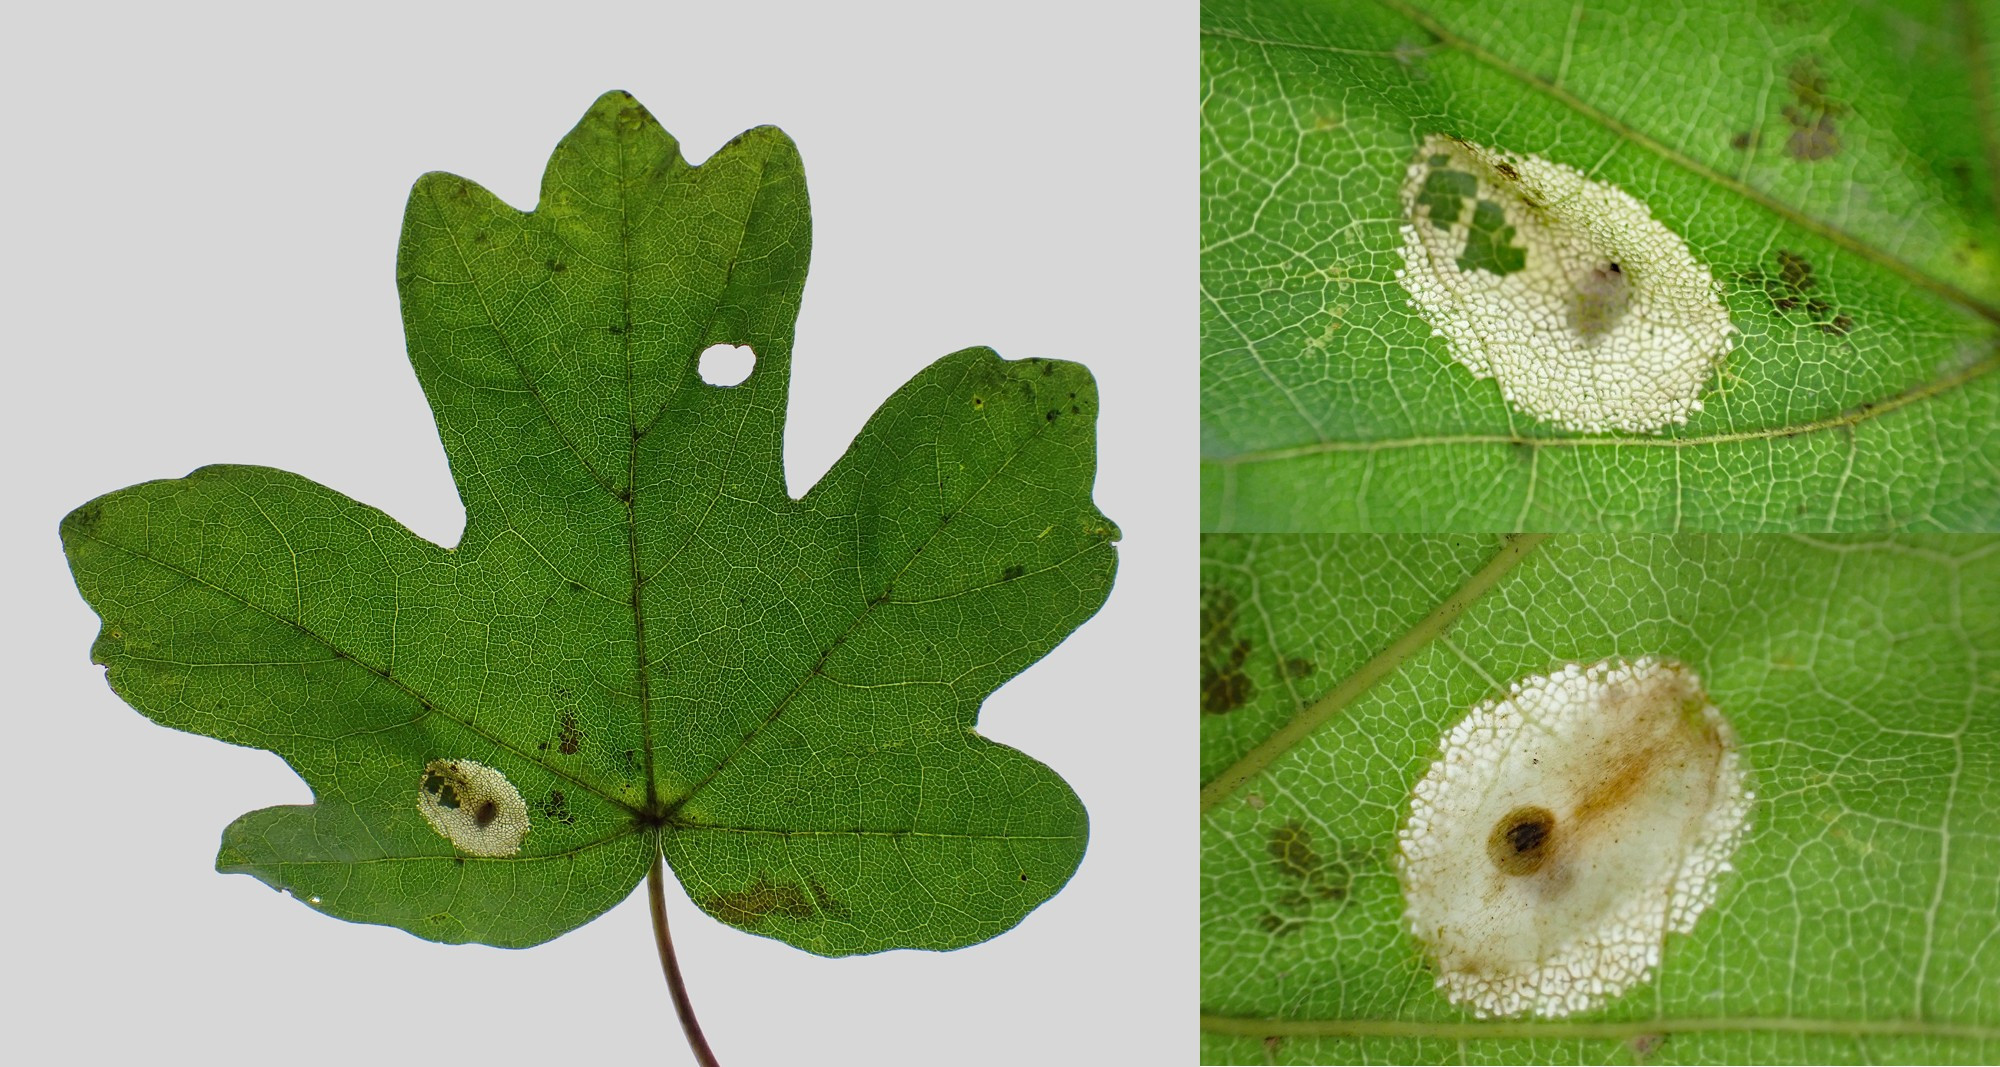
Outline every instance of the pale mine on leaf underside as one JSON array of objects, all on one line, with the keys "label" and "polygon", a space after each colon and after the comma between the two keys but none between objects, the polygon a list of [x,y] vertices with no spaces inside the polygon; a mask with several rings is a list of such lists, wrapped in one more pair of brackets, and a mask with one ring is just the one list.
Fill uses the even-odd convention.
[{"label": "pale mine on leaf underside", "polygon": [[1734,329],[1709,269],[1694,258],[1683,238],[1653,218],[1646,205],[1619,188],[1538,156],[1512,154],[1446,136],[1428,136],[1409,168],[1402,192],[1402,283],[1414,307],[1476,378],[1494,377],[1505,399],[1524,413],[1574,431],[1652,433],[1682,423],[1701,408],[1700,391],[1732,345]]},{"label": "pale mine on leaf underside", "polygon": [[506,857],[517,853],[530,828],[528,808],[518,789],[500,771],[467,759],[448,760],[433,760],[426,766],[417,797],[418,808],[430,825],[462,852],[481,857]]},{"label": "pale mine on leaf underside", "polygon": [[1399,841],[1398,865],[1408,929],[1426,945],[1442,994],[1480,1017],[1532,1014],[1553,1018],[1594,1008],[1647,979],[1659,964],[1666,934],[1689,932],[1716,896],[1719,879],[1746,830],[1753,799],[1731,729],[1693,671],[1677,663],[1646,657],[1569,666],[1514,682],[1506,696],[1480,704],[1444,735],[1439,756],[1415,787]]}]

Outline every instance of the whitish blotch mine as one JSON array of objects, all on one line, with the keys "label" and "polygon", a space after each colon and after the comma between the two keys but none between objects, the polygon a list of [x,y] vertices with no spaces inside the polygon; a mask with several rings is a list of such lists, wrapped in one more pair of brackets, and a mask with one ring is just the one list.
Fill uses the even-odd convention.
[{"label": "whitish blotch mine", "polygon": [[1734,330],[1709,269],[1695,260],[1682,238],[1653,218],[1647,206],[1620,189],[1564,165],[1433,134],[1410,165],[1402,193],[1402,269],[1396,274],[1420,314],[1447,343],[1452,356],[1479,378],[1494,378],[1507,402],[1534,417],[1580,432],[1658,432],[1701,409],[1700,391],[1733,343]]},{"label": "whitish blotch mine", "polygon": [[474,856],[501,857],[516,854],[530,828],[527,807],[516,787],[499,771],[471,760],[432,760],[425,768],[417,799],[419,810],[432,827],[461,851]]},{"label": "whitish blotch mine", "polygon": [[1398,864],[1408,928],[1425,945],[1443,995],[1481,1017],[1532,1014],[1552,1018],[1592,1009],[1647,979],[1659,964],[1666,934],[1689,931],[1715,898],[1719,879],[1746,829],[1752,799],[1733,733],[1690,668],[1647,656],[1565,667],[1513,683],[1507,696],[1480,704],[1444,736],[1438,757],[1415,787],[1399,838]]}]

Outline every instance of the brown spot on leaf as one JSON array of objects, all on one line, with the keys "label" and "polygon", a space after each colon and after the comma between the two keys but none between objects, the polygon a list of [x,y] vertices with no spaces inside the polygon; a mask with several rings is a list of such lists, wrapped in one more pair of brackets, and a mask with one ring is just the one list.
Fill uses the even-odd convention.
[{"label": "brown spot on leaf", "polygon": [[1825,296],[1814,292],[1820,285],[1813,266],[1801,253],[1780,248],[1776,253],[1777,269],[1775,274],[1756,272],[1743,276],[1744,280],[1762,290],[1776,311],[1788,314],[1803,310],[1806,323],[1830,334],[1843,335],[1852,329],[1854,322],[1851,316],[1837,312],[1835,304]]},{"label": "brown spot on leaf", "polygon": [[565,755],[573,755],[579,751],[582,735],[573,710],[565,709],[559,718],[558,751]]},{"label": "brown spot on leaf", "polygon": [[1312,845],[1310,831],[1295,821],[1272,832],[1268,849],[1283,873],[1297,879],[1306,879],[1312,876],[1321,868],[1322,860]]},{"label": "brown spot on leaf", "polygon": [[1280,872],[1299,883],[1298,888],[1280,897],[1279,904],[1293,908],[1308,908],[1316,901],[1340,901],[1347,897],[1352,875],[1345,864],[1329,864],[1314,846],[1312,831],[1301,823],[1293,822],[1272,831],[1267,848]]},{"label": "brown spot on leaf", "polygon": [[742,890],[721,893],[701,901],[701,906],[720,920],[739,927],[754,927],[773,914],[795,919],[809,919],[815,912],[814,903],[798,886],[773,884],[767,877],[761,875],[750,886]]},{"label": "brown spot on leaf", "polygon": [[1207,587],[1203,589],[1201,612],[1201,706],[1204,714],[1225,714],[1241,707],[1255,695],[1255,686],[1244,668],[1251,649],[1250,641],[1237,637],[1234,627],[1239,604],[1233,592],[1221,587]]},{"label": "brown spot on leaf", "polygon": [[1810,263],[1800,254],[1782,249],[1775,254],[1779,265],[1779,281],[1787,289],[1797,293],[1812,289],[1816,286],[1813,269]]},{"label": "brown spot on leaf", "polygon": [[[815,879],[808,878],[808,888],[819,913],[837,918],[846,918],[851,914],[850,910],[830,894],[822,883]],[[1021,881],[1028,881],[1027,873],[1021,872]]]},{"label": "brown spot on leaf", "polygon": [[[653,118],[645,108],[635,101],[630,105],[620,109],[617,116],[620,125],[627,130],[637,130],[652,122]],[[625,99],[631,99],[628,95]]]},{"label": "brown spot on leaf", "polygon": [[1794,159],[1812,163],[1836,155],[1842,148],[1837,120],[1848,112],[1847,105],[1830,97],[1828,82],[1819,70],[1817,58],[1809,55],[1798,59],[1787,73],[1787,83],[1794,100],[1782,109],[1782,114],[1793,130],[1786,144],[1786,153]]},{"label": "brown spot on leaf", "polygon": [[1301,657],[1293,657],[1286,660],[1284,664],[1284,670],[1287,676],[1293,679],[1301,679],[1311,676],[1316,670],[1316,665],[1312,660]]}]

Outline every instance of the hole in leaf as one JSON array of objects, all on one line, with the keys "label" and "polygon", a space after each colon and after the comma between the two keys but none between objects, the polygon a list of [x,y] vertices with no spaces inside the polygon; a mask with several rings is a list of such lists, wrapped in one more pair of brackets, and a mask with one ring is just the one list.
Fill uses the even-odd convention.
[{"label": "hole in leaf", "polygon": [[702,352],[699,362],[699,374],[705,383],[720,387],[733,387],[745,381],[754,370],[756,358],[753,350],[747,346],[717,344],[709,347]]}]

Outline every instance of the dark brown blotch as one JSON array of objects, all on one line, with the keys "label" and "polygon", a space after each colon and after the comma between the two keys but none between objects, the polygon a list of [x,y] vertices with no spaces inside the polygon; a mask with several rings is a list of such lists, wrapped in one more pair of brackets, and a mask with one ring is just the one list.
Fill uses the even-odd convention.
[{"label": "dark brown blotch", "polygon": [[727,924],[745,928],[757,926],[773,915],[796,919],[810,918],[815,912],[814,903],[800,887],[789,884],[777,885],[761,874],[752,884],[744,889],[719,893],[701,901],[701,907]]},{"label": "dark brown blotch", "polygon": [[1529,875],[1542,867],[1556,847],[1556,818],[1548,809],[1537,806],[1522,806],[1514,809],[1496,823],[1489,837],[1488,846],[1489,858],[1500,871],[1511,876]]}]

